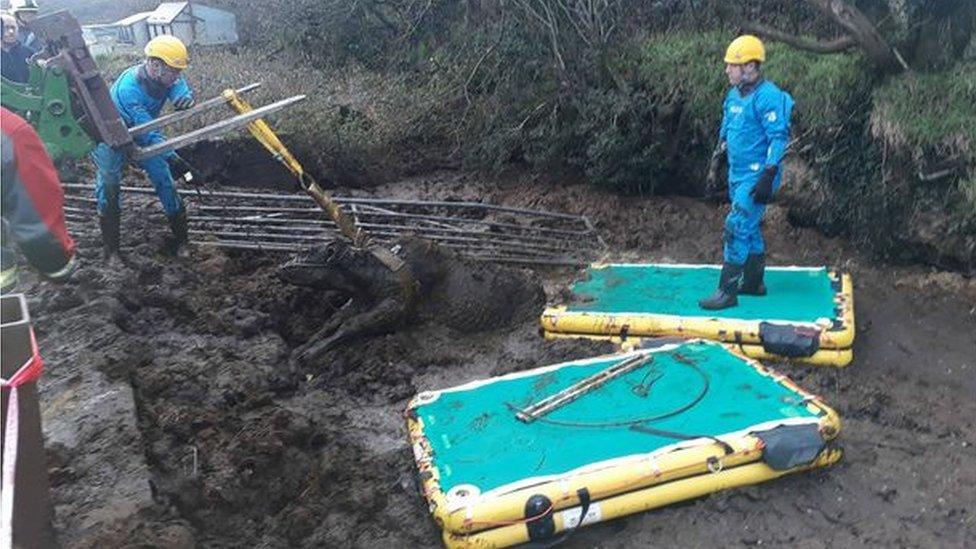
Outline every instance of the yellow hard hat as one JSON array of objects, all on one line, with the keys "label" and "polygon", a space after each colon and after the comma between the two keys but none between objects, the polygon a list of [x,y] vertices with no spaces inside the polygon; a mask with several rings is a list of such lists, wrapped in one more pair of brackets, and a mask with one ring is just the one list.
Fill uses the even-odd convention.
[{"label": "yellow hard hat", "polygon": [[761,40],[755,36],[751,35],[744,35],[738,37],[730,43],[727,49],[724,60],[726,63],[735,64],[743,64],[752,61],[765,62],[765,49]]},{"label": "yellow hard hat", "polygon": [[169,66],[181,70],[188,68],[188,51],[184,43],[177,37],[170,35],[161,35],[154,38],[147,43],[144,50],[147,57],[152,57],[159,58]]}]

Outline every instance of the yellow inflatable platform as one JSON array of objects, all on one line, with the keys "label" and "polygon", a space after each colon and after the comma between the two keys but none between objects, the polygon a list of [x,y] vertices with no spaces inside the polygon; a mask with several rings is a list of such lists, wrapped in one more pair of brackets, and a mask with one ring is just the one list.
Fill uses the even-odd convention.
[{"label": "yellow inflatable platform", "polygon": [[852,361],[851,348],[855,334],[852,283],[849,275],[821,267],[770,267],[766,269],[767,296],[739,296],[739,306],[719,311],[705,311],[698,307],[697,300],[713,291],[721,267],[710,265],[627,264],[594,264],[585,271],[584,278],[573,284],[569,303],[546,308],[540,319],[545,337],[593,336],[625,343],[632,338],[657,337],[703,338],[736,345],[742,353],[753,358],[789,360],[817,365],[846,366]]},{"label": "yellow inflatable platform", "polygon": [[407,425],[424,497],[448,547],[504,547],[532,541],[545,543],[560,542],[582,526],[833,463],[842,455],[832,442],[841,430],[838,415],[819,399],[781,375],[712,341],[695,340],[554,365],[416,395],[407,409]]}]

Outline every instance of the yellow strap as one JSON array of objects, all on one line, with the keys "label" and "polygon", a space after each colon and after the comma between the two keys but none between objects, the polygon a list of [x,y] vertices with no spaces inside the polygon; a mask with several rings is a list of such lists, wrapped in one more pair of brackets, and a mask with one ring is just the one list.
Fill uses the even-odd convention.
[{"label": "yellow strap", "polygon": [[[262,119],[258,119],[248,124],[249,131],[268,151],[297,177],[301,180],[305,174],[303,167],[284,145],[266,122]],[[228,89],[221,93],[225,100],[240,114],[252,111],[252,107],[234,89]]]},{"label": "yellow strap", "polygon": [[[264,147],[296,177],[303,188],[336,224],[342,234],[348,237],[355,246],[361,246],[366,248],[385,265],[394,272],[400,271],[404,265],[402,260],[388,250],[371,242],[368,234],[357,227],[353,218],[346,214],[332,199],[328,192],[324,189],[310,176],[305,173],[303,167],[280,140],[268,124],[262,119],[258,119],[248,124],[249,131]],[[227,89],[222,92],[222,96],[234,110],[241,114],[252,111],[252,106],[233,89]]]},{"label": "yellow strap", "polygon": [[[339,227],[340,231],[352,240],[357,246],[366,241],[365,237],[355,225],[354,221],[339,208],[326,191],[319,186],[312,178],[305,173],[303,167],[280,140],[268,124],[262,119],[258,119],[248,124],[249,131],[266,149],[294,175],[305,190]],[[233,89],[227,89],[222,92],[222,96],[230,105],[233,109],[242,114],[253,110],[250,104],[245,100]]]}]

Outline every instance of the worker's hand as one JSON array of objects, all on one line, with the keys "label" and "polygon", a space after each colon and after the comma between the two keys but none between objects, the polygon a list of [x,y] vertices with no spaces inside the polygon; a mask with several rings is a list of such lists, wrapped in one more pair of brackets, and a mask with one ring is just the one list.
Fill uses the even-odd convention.
[{"label": "worker's hand", "polygon": [[185,110],[190,108],[195,105],[195,99],[191,96],[187,95],[179,98],[173,101],[173,105],[176,110]]},{"label": "worker's hand", "polygon": [[712,195],[719,192],[719,178],[718,176],[721,164],[725,156],[726,150],[726,145],[724,141],[715,148],[711,156],[706,177],[706,187],[705,191],[707,195]]},{"label": "worker's hand", "polygon": [[772,201],[773,195],[773,182],[778,170],[778,166],[768,166],[762,173],[757,183],[750,193],[754,200],[758,204],[767,204]]},{"label": "worker's hand", "polygon": [[710,164],[705,180],[706,184],[705,191],[707,195],[715,194],[719,191],[718,176],[718,169],[715,162],[713,160]]}]

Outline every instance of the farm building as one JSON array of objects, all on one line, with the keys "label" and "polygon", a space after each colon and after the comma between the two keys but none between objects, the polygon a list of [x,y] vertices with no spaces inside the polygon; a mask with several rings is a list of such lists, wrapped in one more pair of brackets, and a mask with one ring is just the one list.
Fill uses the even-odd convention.
[{"label": "farm building", "polygon": [[149,39],[162,34],[174,35],[188,44],[203,45],[234,44],[238,41],[235,15],[227,11],[191,2],[167,2],[159,5],[145,20]]},{"label": "farm building", "polygon": [[148,29],[146,22],[147,18],[154,12],[141,12],[129,16],[114,23],[112,26],[116,28],[117,34],[117,40],[119,43],[142,46],[149,40]]},{"label": "farm building", "polygon": [[133,14],[113,23],[94,25],[87,25],[83,27],[89,47],[95,47],[99,49],[130,48],[141,49],[153,37],[165,34],[177,36],[188,45],[209,45],[232,44],[237,42],[236,16],[230,12],[193,2],[166,2],[158,5],[155,10]]}]

